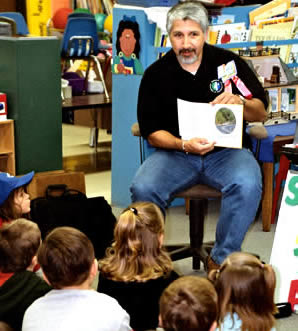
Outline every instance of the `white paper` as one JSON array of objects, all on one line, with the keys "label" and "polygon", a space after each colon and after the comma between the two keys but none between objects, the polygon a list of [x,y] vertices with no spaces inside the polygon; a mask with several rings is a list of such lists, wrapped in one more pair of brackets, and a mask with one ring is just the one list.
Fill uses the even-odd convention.
[{"label": "white paper", "polygon": [[177,100],[178,106],[178,110],[179,132],[183,140],[188,140],[195,137],[208,139],[209,142],[214,141],[216,142],[215,146],[234,148],[242,148],[243,111],[243,105],[233,104],[220,104],[212,105],[208,103],[196,103],[179,99]]}]

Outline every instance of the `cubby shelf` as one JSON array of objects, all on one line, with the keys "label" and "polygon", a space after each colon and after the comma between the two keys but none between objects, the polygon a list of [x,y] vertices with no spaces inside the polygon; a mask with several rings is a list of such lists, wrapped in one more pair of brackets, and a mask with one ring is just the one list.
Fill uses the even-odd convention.
[{"label": "cubby shelf", "polygon": [[3,172],[7,172],[11,174],[11,175],[15,175],[15,157],[14,134],[14,121],[12,120],[6,120],[4,121],[0,121],[0,130],[1,134],[0,145],[0,171]]}]

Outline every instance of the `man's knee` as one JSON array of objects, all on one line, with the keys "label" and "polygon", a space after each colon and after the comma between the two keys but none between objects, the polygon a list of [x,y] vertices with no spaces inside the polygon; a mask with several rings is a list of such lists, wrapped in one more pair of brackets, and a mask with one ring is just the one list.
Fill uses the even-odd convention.
[{"label": "man's knee", "polygon": [[133,202],[140,201],[152,201],[152,196],[154,191],[154,187],[149,183],[144,182],[140,181],[133,181],[132,186],[131,184],[130,190],[132,194],[132,200]]}]

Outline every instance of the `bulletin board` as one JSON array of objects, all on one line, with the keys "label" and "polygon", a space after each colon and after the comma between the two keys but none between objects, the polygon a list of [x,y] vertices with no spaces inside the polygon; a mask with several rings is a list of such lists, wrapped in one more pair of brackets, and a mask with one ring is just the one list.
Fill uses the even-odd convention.
[{"label": "bulletin board", "polygon": [[298,172],[289,170],[286,181],[279,214],[271,255],[270,262],[276,272],[277,280],[277,285],[275,295],[275,302],[291,302],[293,311],[298,305],[298,300],[297,296],[298,292]]}]

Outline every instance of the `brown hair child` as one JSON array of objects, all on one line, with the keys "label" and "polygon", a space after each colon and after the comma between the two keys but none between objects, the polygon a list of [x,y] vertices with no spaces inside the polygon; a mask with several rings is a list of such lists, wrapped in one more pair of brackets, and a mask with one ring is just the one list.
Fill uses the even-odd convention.
[{"label": "brown hair child", "polygon": [[274,292],[276,283],[274,270],[270,265],[264,264],[256,257],[250,254],[241,252],[236,252],[229,255],[224,261],[218,271],[214,270],[210,272],[209,278],[213,281],[218,294],[219,310],[219,330],[224,331],[228,330],[231,331],[275,331],[274,325],[275,321],[273,315],[276,310],[274,302]]},{"label": "brown hair child", "polygon": [[26,310],[31,304],[35,300],[50,291],[51,287],[32,271],[37,263],[37,259],[36,255],[41,242],[41,235],[37,224],[25,219],[17,219],[10,223],[5,223],[0,229],[0,320],[6,322],[16,331],[21,329],[23,317]]},{"label": "brown hair child", "polygon": [[204,278],[196,276],[185,276],[176,280],[165,289],[160,299],[160,324],[165,331],[189,331],[193,330],[208,331],[212,331],[216,329],[217,311],[217,294],[215,289],[211,282]]}]

